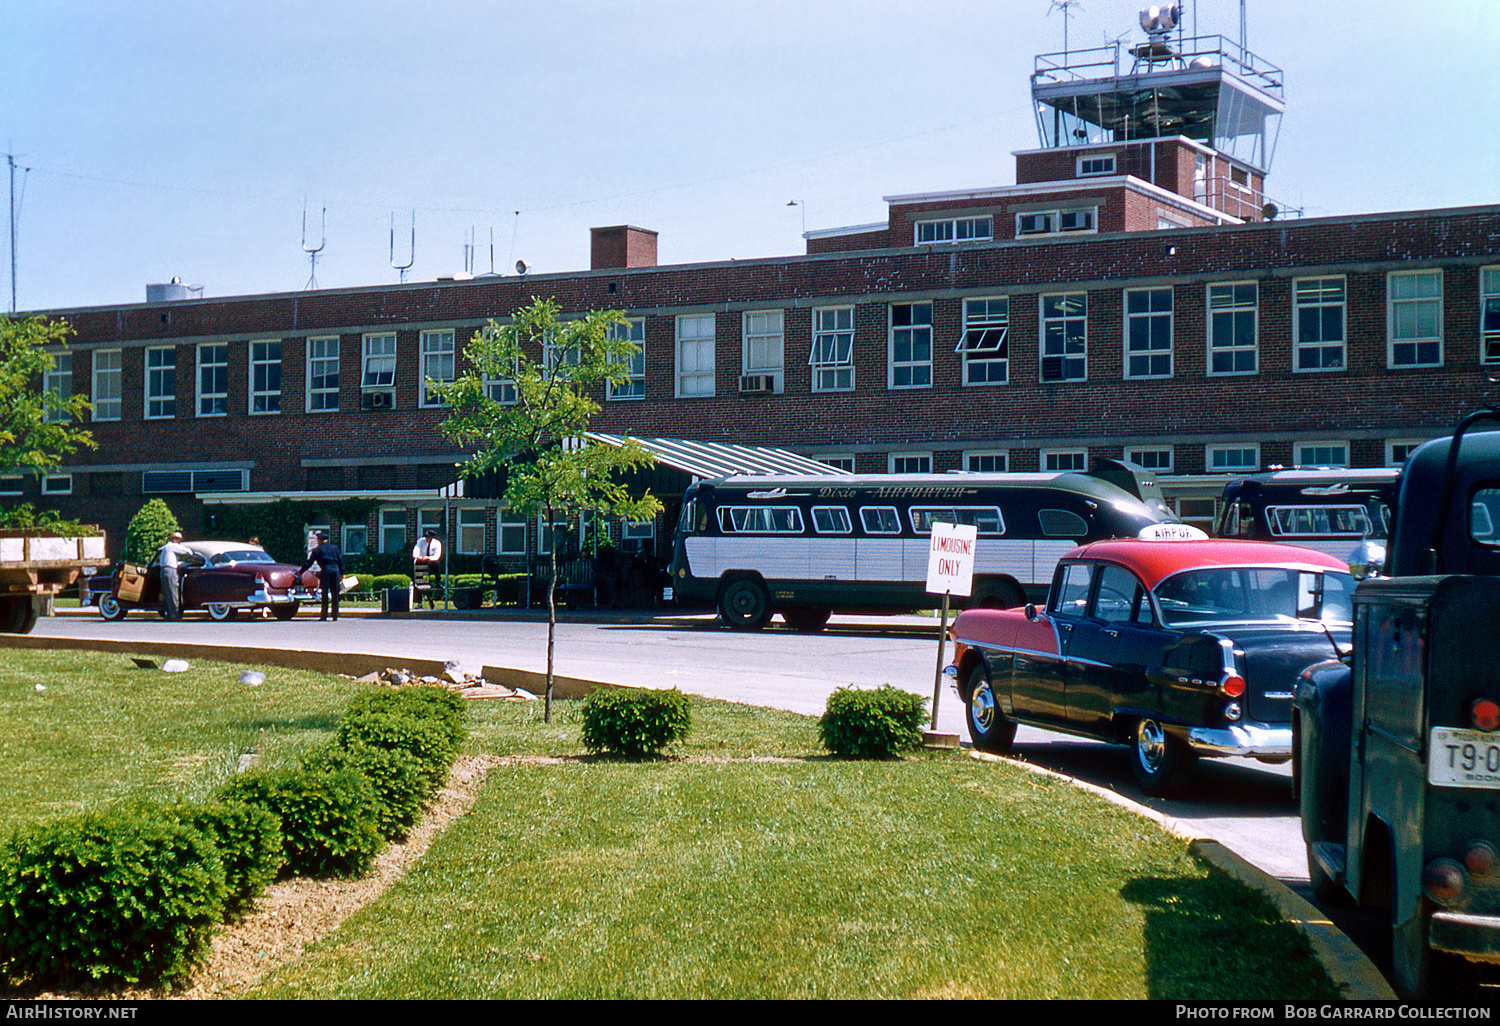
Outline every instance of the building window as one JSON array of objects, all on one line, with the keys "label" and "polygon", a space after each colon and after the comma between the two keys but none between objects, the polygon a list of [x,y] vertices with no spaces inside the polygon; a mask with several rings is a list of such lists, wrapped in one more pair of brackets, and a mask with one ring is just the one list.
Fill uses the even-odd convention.
[{"label": "building window", "polygon": [[1077,160],[1076,171],[1077,177],[1112,175],[1116,173],[1116,158],[1114,154],[1102,155],[1080,156]]},{"label": "building window", "polygon": [[853,337],[854,307],[814,309],[813,316],[813,339],[809,363],[812,369],[812,392],[851,391],[854,386]]},{"label": "building window", "polygon": [[337,411],[339,406],[339,336],[326,337],[315,337],[307,339],[307,373],[308,391],[307,406],[308,412]]},{"label": "building window", "polygon": [[526,550],[527,517],[522,514],[503,509],[498,512],[498,551],[503,554],[524,554]]},{"label": "building window", "polygon": [[197,346],[198,380],[198,416],[222,416],[227,414],[228,376],[228,356],[229,348],[227,344],[206,344]]},{"label": "building window", "polygon": [[365,335],[363,341],[363,362],[361,384],[363,394],[362,403],[363,408],[392,408],[394,404],[394,380],[396,368],[397,336],[392,334]]},{"label": "building window", "polygon": [[121,350],[97,350],[93,352],[92,421],[117,420],[121,418]]},{"label": "building window", "polygon": [[22,475],[16,474],[0,475],[0,495],[11,496],[23,494],[24,483]]},{"label": "building window", "polygon": [[362,524],[346,524],[343,528],[343,535],[342,552],[344,556],[364,555],[368,550],[368,528]]},{"label": "building window", "polygon": [[1321,467],[1340,468],[1349,466],[1348,443],[1341,441],[1316,441],[1295,444],[1294,464],[1299,467]]},{"label": "building window", "polygon": [[281,412],[282,344],[279,340],[255,341],[250,342],[251,366],[251,398],[250,413],[255,414],[275,414]]},{"label": "building window", "polygon": [[482,554],[485,550],[485,510],[481,508],[462,508],[457,511],[457,525],[458,539],[457,551],[461,554]]},{"label": "building window", "polygon": [[889,472],[893,474],[928,474],[932,472],[932,457],[930,453],[890,453],[889,458]]},{"label": "building window", "polygon": [[964,453],[965,467],[966,471],[981,473],[1003,473],[1008,472],[1008,451],[975,451]]},{"label": "building window", "polygon": [[517,401],[516,385],[514,379],[499,379],[484,375],[482,382],[485,393],[492,401],[502,405],[514,405]]},{"label": "building window", "polygon": [[1260,468],[1259,446],[1255,444],[1249,445],[1211,445],[1206,447],[1205,456],[1206,470],[1211,473],[1254,473]]},{"label": "building window", "polygon": [[1487,267],[1480,271],[1480,303],[1481,331],[1480,358],[1482,363],[1500,363],[1500,267]]},{"label": "building window", "polygon": [[1153,447],[1149,448],[1126,448],[1125,453],[1125,460],[1136,464],[1144,469],[1153,471],[1159,474],[1167,474],[1173,472],[1173,449],[1169,447]]},{"label": "building window", "polygon": [[1258,287],[1255,282],[1221,285],[1209,285],[1208,292],[1210,329],[1209,338],[1209,375],[1252,374],[1257,371],[1257,331]]},{"label": "building window", "polygon": [[635,347],[634,353],[611,361],[623,364],[629,379],[619,384],[607,383],[608,398],[615,400],[630,399],[644,399],[645,393],[644,318],[639,318],[611,324],[608,329],[608,339],[631,342]]},{"label": "building window", "polygon": [[541,555],[550,555],[551,545],[555,542],[559,556],[570,557],[576,554],[579,548],[582,526],[581,517],[577,520],[565,518],[554,522],[549,529],[544,515],[537,515],[538,543],[537,552]]},{"label": "building window", "polygon": [[711,314],[678,316],[677,322],[676,354],[677,358],[676,397],[705,397],[715,395],[715,317]]},{"label": "building window", "polygon": [[1439,366],[1442,362],[1442,270],[1412,272],[1393,272],[1388,277],[1389,366],[1393,368]]},{"label": "building window", "polygon": [[1155,378],[1170,377],[1172,372],[1173,318],[1173,293],[1171,288],[1129,290],[1125,293],[1126,309],[1126,378]]},{"label": "building window", "polygon": [[146,419],[162,419],[175,417],[175,367],[176,351],[174,347],[148,348],[146,354]]},{"label": "building window", "polygon": [[964,304],[964,330],[956,351],[963,355],[964,385],[987,384],[1005,384],[1008,380],[1008,298],[966,300]]},{"label": "building window", "polygon": [[1087,450],[1042,450],[1041,455],[1041,461],[1042,469],[1046,472],[1084,472],[1087,467]]},{"label": "building window", "polygon": [[1042,337],[1041,364],[1041,382],[1083,381],[1087,376],[1087,293],[1043,295],[1041,299]]},{"label": "building window", "polygon": [[830,467],[853,474],[855,468],[855,458],[851,455],[814,455],[809,457]]},{"label": "building window", "polygon": [[1402,467],[1413,451],[1426,440],[1391,440],[1386,442],[1386,465],[1392,467]]},{"label": "building window", "polygon": [[889,379],[891,388],[926,388],[932,385],[932,303],[890,304],[890,318]]},{"label": "building window", "polygon": [[437,389],[454,381],[456,376],[455,361],[455,333],[450,330],[421,332],[420,339],[423,386],[422,406],[443,406],[443,401]]},{"label": "building window", "polygon": [[989,216],[941,220],[919,221],[914,224],[914,242],[919,245],[933,243],[975,241],[989,240],[993,238],[993,219]]},{"label": "building window", "polygon": [[213,468],[200,470],[143,471],[141,489],[144,494],[160,494],[246,491],[248,487],[248,470],[241,468]]},{"label": "building window", "polygon": [[1341,370],[1345,365],[1345,282],[1343,278],[1298,279],[1294,284],[1296,347],[1295,370],[1300,371]]},{"label": "building window", "polygon": [[419,510],[418,517],[417,533],[418,537],[423,537],[428,530],[434,531],[440,539],[445,535],[444,511],[440,508],[426,508]]},{"label": "building window", "polygon": [[784,315],[782,310],[745,312],[743,319],[743,339],[742,370],[745,375],[771,375],[773,380],[772,390],[777,393],[782,392],[784,384]]},{"label": "building window", "polygon": [[379,552],[384,553],[400,554],[406,552],[407,532],[406,523],[407,515],[405,509],[386,509],[379,512]]},{"label": "building window", "polygon": [[52,474],[41,476],[41,495],[72,495],[72,474]]},{"label": "building window", "polygon": [[1016,236],[1024,236],[1063,233],[1094,232],[1096,222],[1096,207],[1031,212],[1017,214]]},{"label": "building window", "polygon": [[67,352],[53,353],[51,367],[44,372],[43,387],[46,421],[53,423],[65,423],[71,420],[71,415],[65,403],[73,396],[72,372],[72,354]]}]

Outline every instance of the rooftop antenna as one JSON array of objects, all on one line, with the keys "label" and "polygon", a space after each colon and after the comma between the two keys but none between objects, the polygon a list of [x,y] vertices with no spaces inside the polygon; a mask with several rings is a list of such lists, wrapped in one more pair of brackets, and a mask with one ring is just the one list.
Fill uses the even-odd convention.
[{"label": "rooftop antenna", "polygon": [[[10,313],[15,313],[17,309],[17,217],[18,211],[15,181],[16,164],[14,155],[6,153],[9,172],[10,198],[9,219],[9,242],[11,293]],[[22,184],[22,203],[24,200],[25,182],[31,168],[22,166],[23,175]]]},{"label": "rooftop antenna", "polygon": [[390,261],[392,268],[398,270],[400,283],[405,284],[408,270],[414,265],[415,239],[415,214],[414,209],[411,214],[411,229],[409,254],[407,262],[403,265],[395,263],[394,250],[394,213],[391,214],[390,243]]},{"label": "rooftop antenna", "polygon": [[472,225],[468,234],[468,240],[464,245],[464,272],[472,277],[474,268],[475,252],[474,238],[475,230]]},{"label": "rooftop antenna", "polygon": [[304,201],[304,209],[302,223],[302,249],[309,256],[310,266],[310,276],[305,286],[305,290],[314,290],[318,288],[315,271],[318,257],[326,244],[326,206],[322,208],[322,226],[319,244],[314,248],[309,248],[307,244],[306,223],[306,201]]},{"label": "rooftop antenna", "polygon": [[518,231],[519,221],[521,214],[521,210],[516,210],[513,225],[512,240],[510,250],[510,258],[514,258],[515,245]]},{"label": "rooftop antenna", "polygon": [[480,275],[480,277],[489,276],[498,276],[495,267],[495,256],[494,233],[493,225],[489,227],[489,246],[490,270]]},{"label": "rooftop antenna", "polygon": [[1049,17],[1053,10],[1058,10],[1062,12],[1064,28],[1064,50],[1065,60],[1069,50],[1069,23],[1073,7],[1083,7],[1078,0],[1051,0],[1047,14]]}]

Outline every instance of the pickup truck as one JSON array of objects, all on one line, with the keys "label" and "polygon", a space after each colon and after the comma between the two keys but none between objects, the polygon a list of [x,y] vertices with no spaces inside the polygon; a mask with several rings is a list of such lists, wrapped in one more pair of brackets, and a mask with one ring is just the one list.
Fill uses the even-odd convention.
[{"label": "pickup truck", "polygon": [[1489,411],[1465,418],[1453,436],[1419,446],[1402,469],[1385,565],[1388,577],[1364,579],[1355,591],[1353,645],[1347,654],[1303,671],[1296,685],[1292,714],[1294,773],[1312,888],[1320,898],[1376,908],[1389,927],[1395,989],[1408,999],[1432,995],[1456,999],[1494,971],[1500,956],[1500,654],[1500,431],[1465,435],[1474,424],[1500,417]]},{"label": "pickup truck", "polygon": [[0,633],[30,633],[46,601],[74,582],[79,576],[106,562],[104,535],[61,535],[45,531],[14,528],[0,530]]}]

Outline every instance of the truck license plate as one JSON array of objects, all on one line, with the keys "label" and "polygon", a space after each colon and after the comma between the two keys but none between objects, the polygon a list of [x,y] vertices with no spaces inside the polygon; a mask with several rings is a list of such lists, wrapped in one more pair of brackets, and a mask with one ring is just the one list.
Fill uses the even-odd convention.
[{"label": "truck license plate", "polygon": [[1428,784],[1482,788],[1500,788],[1500,734],[1467,729],[1432,727],[1430,734],[1428,765]]}]

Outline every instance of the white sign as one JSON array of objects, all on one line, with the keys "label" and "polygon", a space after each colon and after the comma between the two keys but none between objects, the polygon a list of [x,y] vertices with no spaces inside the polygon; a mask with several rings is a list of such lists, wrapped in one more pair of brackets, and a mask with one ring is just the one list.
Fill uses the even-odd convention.
[{"label": "white sign", "polygon": [[931,530],[926,592],[936,594],[950,593],[964,598],[971,595],[977,527],[973,525],[955,525],[933,522]]}]

